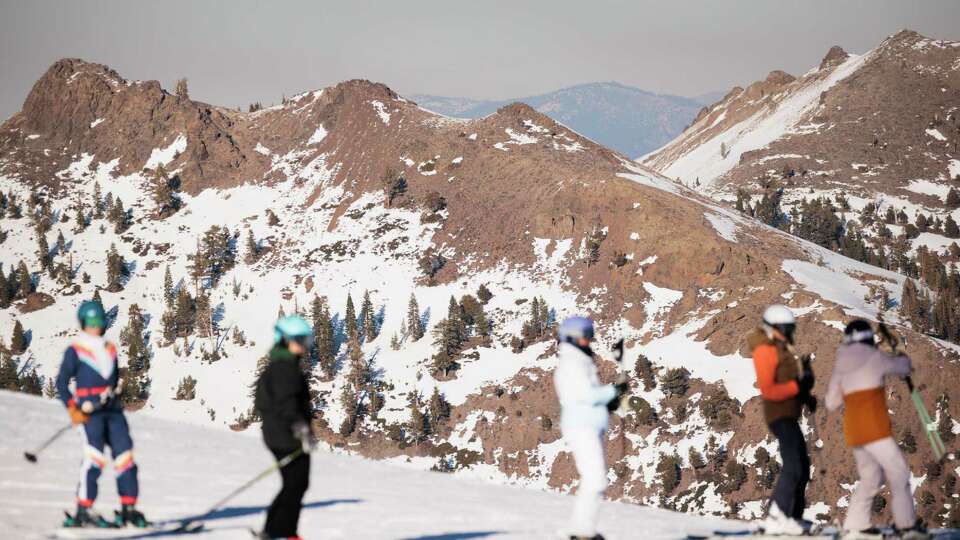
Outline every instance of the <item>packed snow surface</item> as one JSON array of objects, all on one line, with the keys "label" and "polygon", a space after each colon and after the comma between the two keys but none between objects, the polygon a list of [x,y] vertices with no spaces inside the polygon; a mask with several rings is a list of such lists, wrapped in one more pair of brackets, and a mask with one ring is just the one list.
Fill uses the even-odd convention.
[{"label": "packed snow surface", "polygon": [[[568,517],[574,500],[570,496],[463,480],[446,475],[321,451],[312,457],[311,482],[300,523],[300,533],[307,538],[344,539],[464,540],[469,539],[549,539]],[[195,515],[269,466],[272,459],[254,433],[240,434],[182,424],[138,412],[127,414],[135,442],[141,485],[140,508],[157,523]],[[74,503],[73,489],[79,467],[80,435],[69,432],[40,455],[39,464],[28,464],[21,454],[68,420],[59,402],[0,390],[0,428],[5,436],[0,439],[0,486],[5,494],[0,509],[0,537],[29,540],[47,538]],[[600,509],[600,528],[609,539],[636,538],[642,527],[646,539],[677,539],[689,534],[704,534],[716,528],[737,529],[737,523],[628,504],[605,502]],[[200,540],[247,538],[246,528],[261,528],[265,509],[280,485],[275,473],[229,502],[208,521],[204,531],[190,537]],[[100,478],[100,497],[95,507],[105,514],[119,506],[111,467]],[[144,533],[132,530],[120,538],[144,538]]]}]

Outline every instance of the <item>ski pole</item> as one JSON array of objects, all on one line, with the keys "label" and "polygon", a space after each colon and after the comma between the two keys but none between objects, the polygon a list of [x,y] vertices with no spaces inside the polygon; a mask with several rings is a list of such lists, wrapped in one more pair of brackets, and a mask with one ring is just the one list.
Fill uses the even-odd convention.
[{"label": "ski pole", "polygon": [[[919,392],[912,381],[912,377],[908,375],[904,379],[909,391],[912,403],[918,415],[921,424],[936,459],[940,460],[946,452],[945,446],[941,438],[936,425],[932,420]],[[878,319],[878,330],[882,341],[886,341],[893,354],[901,354],[899,347],[901,340],[887,327],[881,315]]]},{"label": "ski pole", "polygon": [[[620,338],[614,345],[612,349],[618,366],[618,376],[617,383],[620,384],[626,380],[625,374],[624,357],[624,339]],[[626,436],[624,418],[621,416],[619,420],[620,428],[620,454],[622,458],[625,454]],[[623,396],[621,396],[616,413],[623,408]]]},{"label": "ski pole", "polygon": [[196,517],[190,518],[183,520],[177,530],[181,531],[190,529],[192,525],[199,524],[218,510],[227,502],[267,476],[283,468],[305,453],[302,447],[298,449],[282,458],[267,468],[250,480],[227,495],[213,505],[204,513]]},{"label": "ski pole", "polygon": [[39,454],[65,433],[73,427],[73,423],[69,423],[58,429],[51,437],[50,437],[38,447],[31,452],[24,452],[24,457],[28,462],[37,463]]}]

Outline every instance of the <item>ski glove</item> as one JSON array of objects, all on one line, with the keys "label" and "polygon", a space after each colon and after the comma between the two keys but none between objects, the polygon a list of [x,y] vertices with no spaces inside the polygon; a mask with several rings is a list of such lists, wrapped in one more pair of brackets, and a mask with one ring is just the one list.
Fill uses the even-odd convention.
[{"label": "ski glove", "polygon": [[73,425],[78,425],[85,424],[89,419],[88,415],[76,408],[76,406],[72,405],[68,407],[68,413],[70,417],[71,421]]},{"label": "ski glove", "polygon": [[292,429],[293,434],[301,443],[304,453],[311,453],[316,447],[316,441],[308,424],[302,421],[298,421],[293,424]]},{"label": "ski glove", "polygon": [[612,413],[619,409],[623,397],[629,390],[629,382],[623,381],[614,385],[616,392],[615,397],[608,402],[606,406],[607,410]]}]

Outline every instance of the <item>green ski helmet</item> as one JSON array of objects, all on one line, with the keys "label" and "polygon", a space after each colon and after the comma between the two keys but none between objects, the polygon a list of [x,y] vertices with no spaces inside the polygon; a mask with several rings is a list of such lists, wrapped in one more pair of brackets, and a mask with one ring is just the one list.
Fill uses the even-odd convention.
[{"label": "green ski helmet", "polygon": [[81,328],[93,327],[102,328],[106,328],[107,318],[103,307],[100,302],[90,300],[82,303],[78,308],[77,317]]},{"label": "green ski helmet", "polygon": [[275,326],[274,340],[275,344],[296,341],[302,345],[309,346],[313,336],[313,329],[304,319],[296,315],[289,315],[278,320]]}]

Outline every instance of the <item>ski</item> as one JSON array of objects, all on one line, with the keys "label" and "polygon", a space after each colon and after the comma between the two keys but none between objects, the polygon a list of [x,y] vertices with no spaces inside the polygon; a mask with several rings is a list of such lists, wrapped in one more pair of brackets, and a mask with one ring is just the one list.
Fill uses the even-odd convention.
[{"label": "ski", "polygon": [[835,534],[821,534],[783,535],[770,535],[758,530],[719,531],[718,530],[709,535],[688,535],[685,540],[714,540],[734,538],[769,539],[792,540],[836,540],[839,536]]},{"label": "ski", "polygon": [[145,527],[112,527],[108,528],[90,527],[63,527],[54,531],[49,538],[64,540],[92,540],[133,539],[148,538],[156,536],[171,536],[183,534],[194,534],[200,532],[204,529],[203,523],[184,528],[177,522],[162,524],[156,524]]}]

